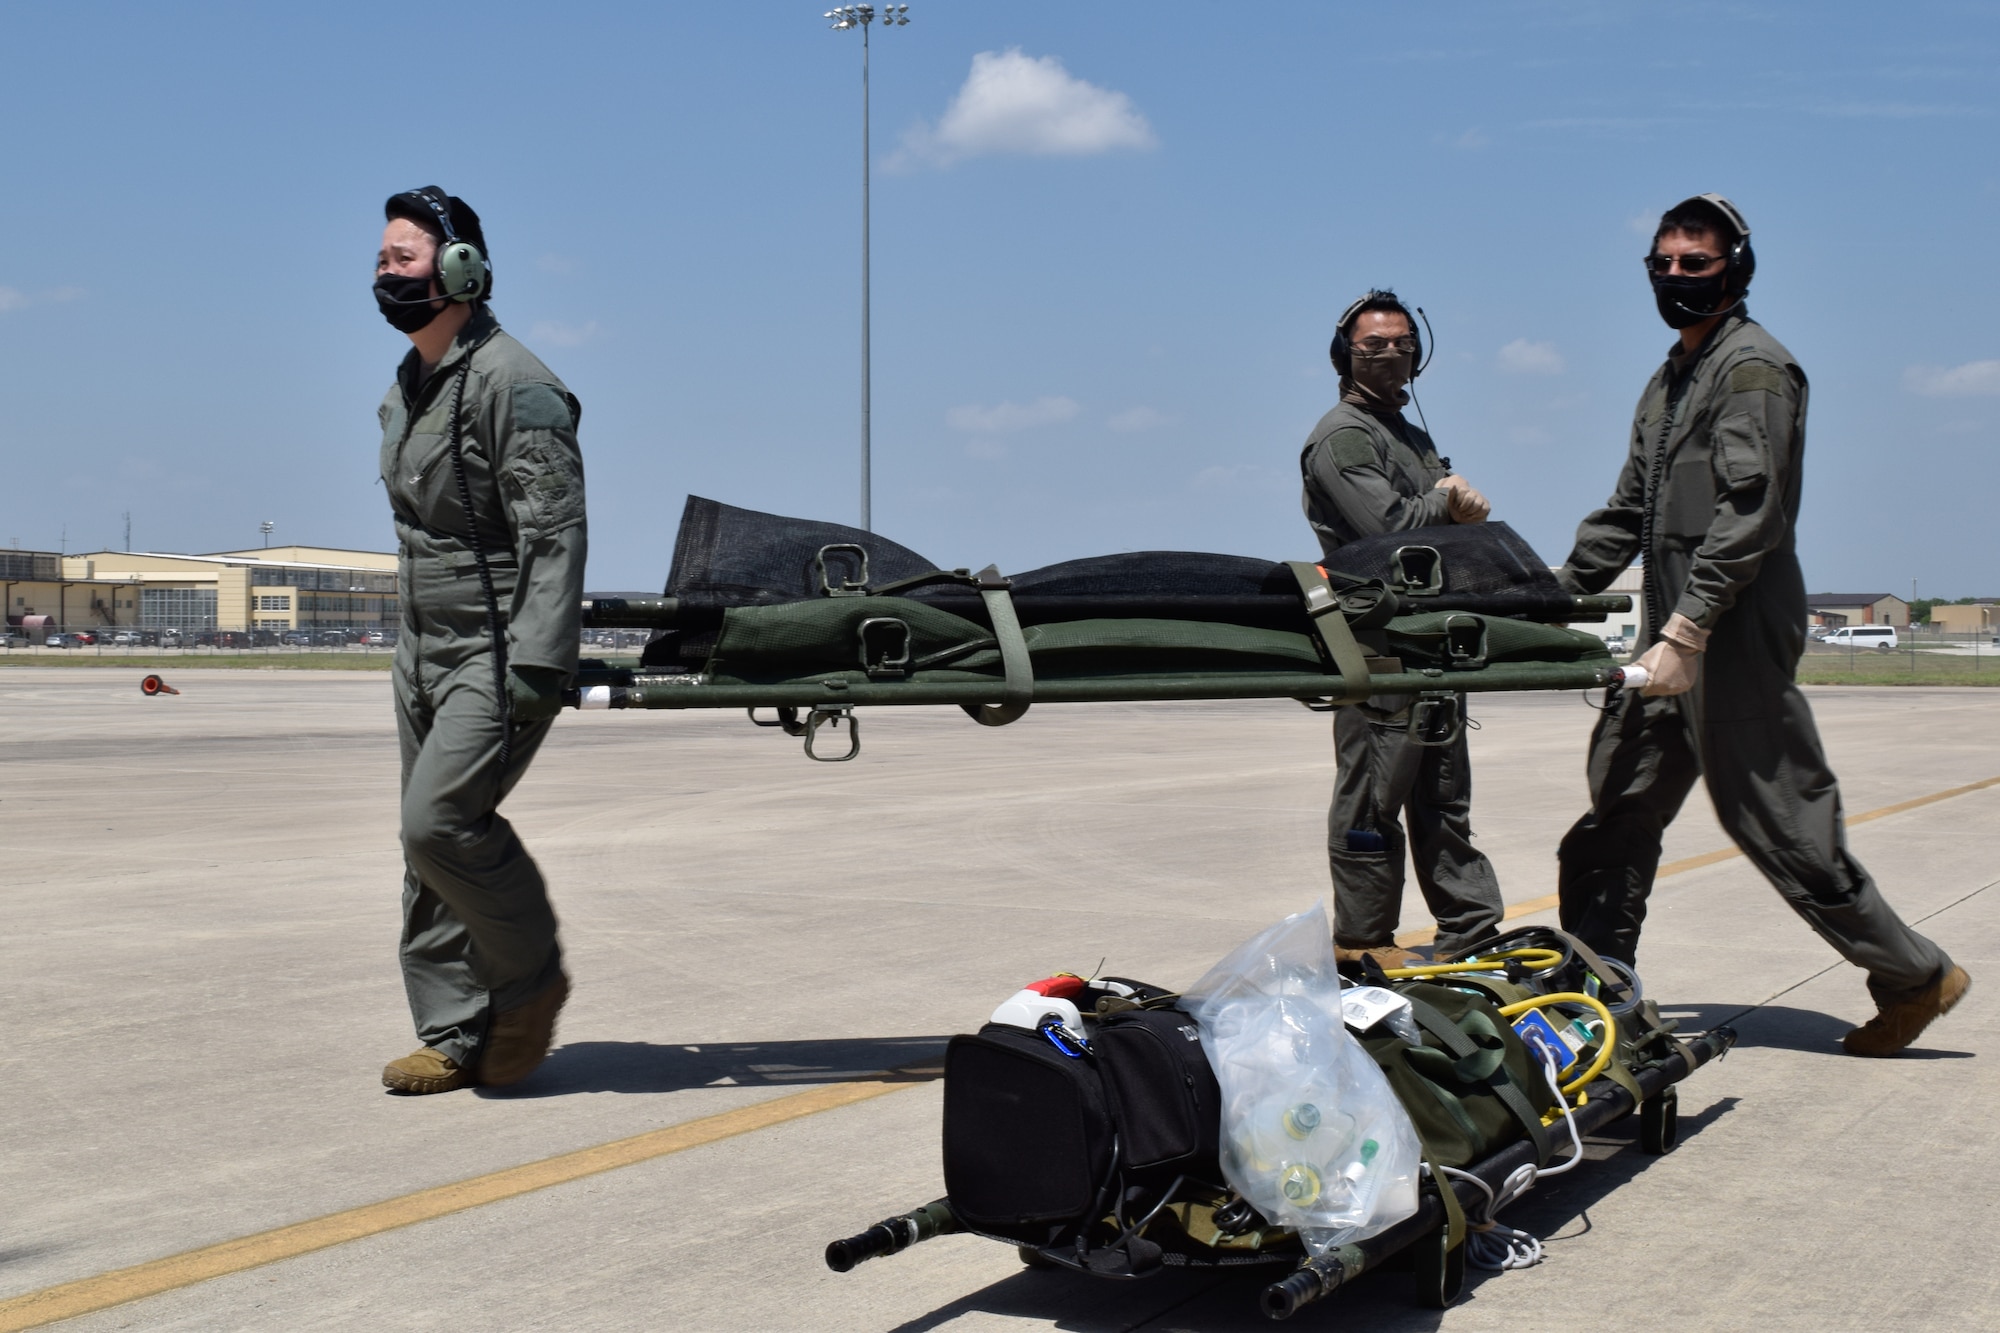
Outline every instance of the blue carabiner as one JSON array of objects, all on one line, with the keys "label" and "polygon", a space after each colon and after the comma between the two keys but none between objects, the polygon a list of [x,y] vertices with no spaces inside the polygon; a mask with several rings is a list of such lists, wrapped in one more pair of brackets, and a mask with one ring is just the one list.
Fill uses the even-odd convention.
[{"label": "blue carabiner", "polygon": [[1037,1030],[1061,1053],[1072,1059],[1081,1058],[1089,1052],[1088,1043],[1079,1035],[1068,1030],[1059,1015],[1051,1014],[1044,1017]]}]

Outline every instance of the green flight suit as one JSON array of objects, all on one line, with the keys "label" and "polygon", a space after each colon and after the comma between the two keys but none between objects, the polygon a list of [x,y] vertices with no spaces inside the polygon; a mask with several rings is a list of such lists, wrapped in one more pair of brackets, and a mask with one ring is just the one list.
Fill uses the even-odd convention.
[{"label": "green flight suit", "polygon": [[1899,918],[1846,847],[1840,795],[1795,675],[1806,632],[1805,589],[1795,550],[1808,393],[1806,376],[1788,351],[1738,308],[1691,354],[1676,345],[1641,397],[1623,470],[1608,505],[1584,519],[1560,578],[1576,591],[1599,593],[1635,559],[1643,560],[1646,644],[1675,611],[1711,632],[1694,689],[1667,699],[1621,691],[1594,727],[1587,768],[1592,807],[1567,833],[1559,850],[1561,922],[1601,953],[1633,962],[1665,831],[1698,777],[1705,778],[1719,821],[1745,855],[1821,937],[1868,974],[1877,1000],[1896,1000],[1931,983],[1949,963],[1941,951]]},{"label": "green flight suit", "polygon": [[[1419,746],[1410,741],[1408,698],[1380,695],[1364,704],[1335,710],[1337,779],[1328,818],[1328,854],[1334,890],[1334,939],[1344,949],[1391,945],[1401,910],[1406,847],[1428,908],[1437,922],[1439,953],[1464,949],[1495,933],[1505,911],[1491,863],[1471,844],[1469,753],[1464,733],[1448,746]],[[1426,433],[1395,412],[1383,415],[1344,400],[1320,420],[1302,453],[1303,506],[1326,555],[1363,536],[1450,523],[1447,492],[1434,488],[1451,470]]]},{"label": "green flight suit", "polygon": [[406,862],[400,959],[417,1034],[423,1043],[468,1066],[475,1064],[491,1012],[516,1007],[552,982],[561,968],[556,921],[542,876],[498,806],[526,770],[551,723],[509,724],[460,480],[448,444],[455,395],[464,477],[490,573],[509,665],[576,671],[587,541],[576,398],[481,305],[438,365],[425,374],[413,349],[381,406],[381,470],[398,532],[401,626],[393,672],[402,764],[401,832]]}]

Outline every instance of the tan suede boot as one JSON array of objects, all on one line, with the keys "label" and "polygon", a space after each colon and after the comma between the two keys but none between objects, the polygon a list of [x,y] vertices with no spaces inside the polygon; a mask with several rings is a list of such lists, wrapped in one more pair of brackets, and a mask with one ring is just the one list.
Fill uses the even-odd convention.
[{"label": "tan suede boot", "polygon": [[524,1079],[545,1059],[552,1043],[557,1017],[570,991],[567,976],[559,974],[557,979],[524,1004],[493,1015],[480,1064],[479,1081],[486,1086],[506,1086]]},{"label": "tan suede boot", "polygon": [[1911,999],[1878,1006],[1878,1014],[1865,1024],[1846,1033],[1842,1044],[1849,1054],[1879,1058],[1896,1055],[1913,1042],[1931,1022],[1953,1008],[1969,987],[1969,973],[1953,964],[1944,976]]},{"label": "tan suede boot", "polygon": [[394,1091],[416,1095],[446,1092],[471,1085],[475,1082],[472,1072],[433,1048],[426,1047],[390,1063],[382,1071],[383,1084]]},{"label": "tan suede boot", "polygon": [[1385,970],[1429,965],[1430,960],[1412,950],[1393,945],[1356,949],[1335,946],[1336,962],[1359,963],[1365,957],[1372,957]]}]

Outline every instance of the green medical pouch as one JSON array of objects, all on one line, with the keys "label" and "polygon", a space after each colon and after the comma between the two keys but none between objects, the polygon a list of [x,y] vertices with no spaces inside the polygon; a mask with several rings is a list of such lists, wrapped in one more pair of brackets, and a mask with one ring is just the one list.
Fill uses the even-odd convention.
[{"label": "green medical pouch", "polygon": [[1536,1058],[1490,1001],[1479,995],[1427,982],[1402,982],[1392,988],[1409,1000],[1424,1041],[1417,1047],[1381,1029],[1361,1040],[1409,1114],[1430,1159],[1443,1166],[1465,1167],[1525,1137],[1534,1140],[1539,1164],[1548,1161],[1552,1141],[1540,1118],[1556,1101]]}]

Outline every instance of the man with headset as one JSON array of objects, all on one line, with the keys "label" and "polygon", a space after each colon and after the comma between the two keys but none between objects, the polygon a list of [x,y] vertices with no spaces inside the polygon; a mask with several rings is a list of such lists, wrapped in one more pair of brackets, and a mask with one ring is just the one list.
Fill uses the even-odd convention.
[{"label": "man with headset", "polygon": [[1680,336],[1641,396],[1623,470],[1608,505],[1584,519],[1560,577],[1575,591],[1599,593],[1631,562],[1642,561],[1647,684],[1612,697],[1594,729],[1587,768],[1592,807],[1566,834],[1559,851],[1561,923],[1600,953],[1633,961],[1665,830],[1698,777],[1705,778],[1719,821],[1748,858],[1822,938],[1867,973],[1878,1015],[1843,1038],[1853,1055],[1893,1056],[1959,1000],[1970,982],[1966,973],[1898,917],[1845,845],[1840,795],[1794,676],[1806,633],[1805,592],[1795,548],[1808,394],[1806,376],[1790,353],[1749,316],[1744,302],[1756,267],[1747,222],[1728,199],[1712,194],[1689,198],[1663,214],[1646,261],[1659,314]]},{"label": "man with headset", "polygon": [[[1334,941],[1338,955],[1349,961],[1366,952],[1391,967],[1416,957],[1393,942],[1404,889],[1405,832],[1421,890],[1438,925],[1438,953],[1461,951],[1495,932],[1504,910],[1492,866],[1470,841],[1468,748],[1463,733],[1449,746],[1420,746],[1411,741],[1408,698],[1380,696],[1335,712],[1337,779],[1328,821],[1328,852],[1334,888]],[[1304,511],[1327,555],[1358,538],[1432,525],[1484,522],[1491,510],[1486,500],[1439,455],[1429,435],[1401,414],[1411,395],[1402,387],[1421,373],[1421,344],[1410,309],[1391,291],[1371,290],[1341,314],[1329,354],[1340,375],[1340,402],[1317,424],[1301,455]]]},{"label": "man with headset", "polygon": [[420,1094],[518,1082],[545,1058],[567,990],[554,914],[540,872],[497,807],[525,772],[561,706],[563,688],[576,669],[587,540],[576,399],[542,363],[501,329],[487,304],[493,280],[479,217],[465,202],[432,185],[389,198],[373,291],[384,317],[413,344],[379,410],[383,436],[380,467],[398,532],[401,627],[393,673],[402,762],[401,824],[405,863],[400,961],[421,1050],[386,1065],[382,1082],[397,1092]]}]

